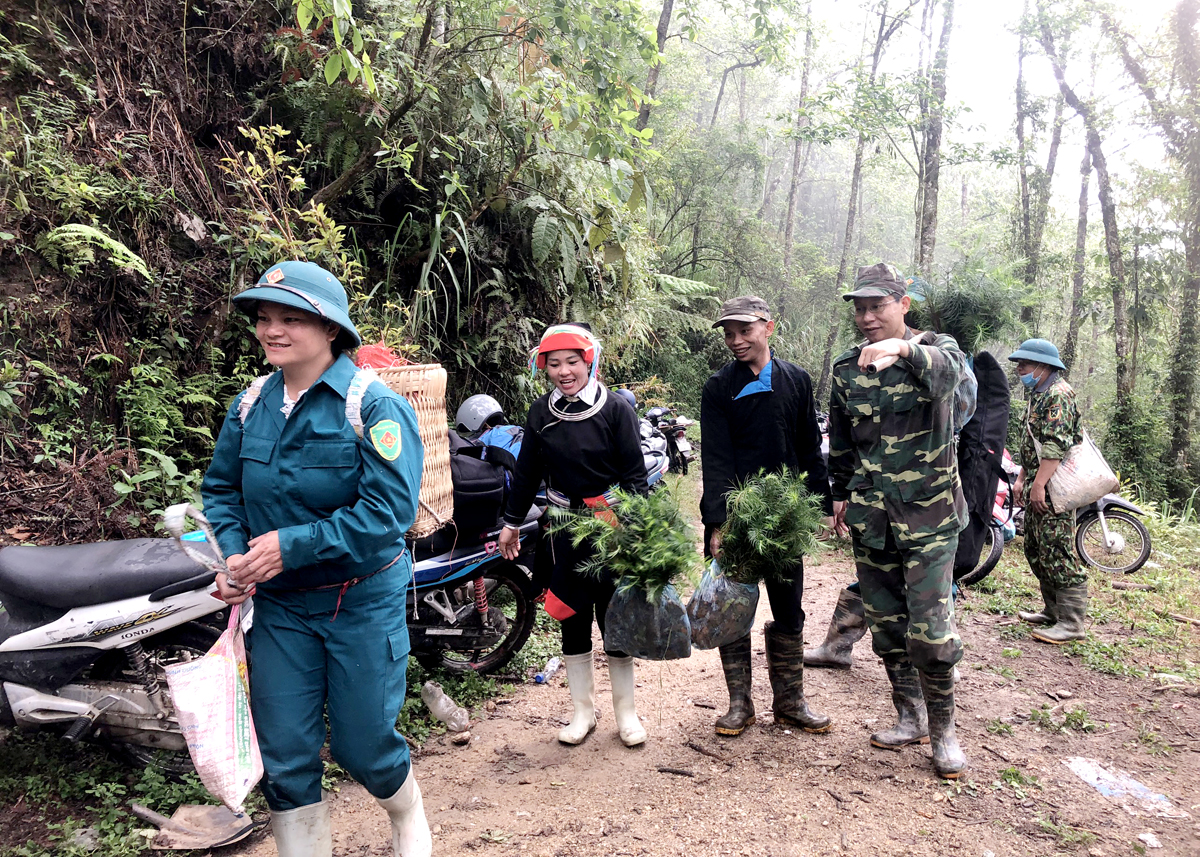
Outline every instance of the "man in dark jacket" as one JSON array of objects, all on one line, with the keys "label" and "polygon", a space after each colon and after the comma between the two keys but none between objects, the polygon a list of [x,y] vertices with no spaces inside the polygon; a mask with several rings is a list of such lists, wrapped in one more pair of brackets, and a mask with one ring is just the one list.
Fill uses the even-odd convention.
[{"label": "man in dark jacket", "polygon": [[[768,341],[775,328],[768,306],[760,297],[744,296],[725,301],[714,327],[723,327],[725,342],[735,359],[710,377],[703,390],[701,417],[704,485],[701,506],[707,556],[720,557],[720,526],[727,520],[726,495],[735,486],[761,471],[778,472],[785,467],[794,473],[806,473],[809,490],[823,499],[828,524],[832,524],[832,506],[810,378],[802,368],[774,357]],[[830,717],[810,711],[803,696],[803,557],[796,557],[790,583],[765,582],[773,618],[764,628],[768,669],[773,693],[774,722],[818,733],[830,729]],[[730,698],[729,711],[715,722],[718,735],[737,736],[756,720],[751,694],[751,642],[749,635],[719,649]]]}]

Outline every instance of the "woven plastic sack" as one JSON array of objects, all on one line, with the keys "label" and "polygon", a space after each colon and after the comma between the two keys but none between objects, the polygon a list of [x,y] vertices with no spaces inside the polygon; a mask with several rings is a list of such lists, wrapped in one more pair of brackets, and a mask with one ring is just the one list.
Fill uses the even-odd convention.
[{"label": "woven plastic sack", "polygon": [[[1056,513],[1070,512],[1095,502],[1107,494],[1119,489],[1119,481],[1099,449],[1083,429],[1081,442],[1070,447],[1046,486],[1046,491],[1051,506]],[[1026,424],[1039,459],[1041,455],[1041,446]]]},{"label": "woven plastic sack", "polygon": [[751,631],[755,618],[760,595],[759,587],[732,581],[723,574],[718,562],[714,558],[688,602],[687,611],[691,626],[692,644],[698,649],[711,649],[726,645],[744,637]]},{"label": "woven plastic sack", "polygon": [[243,634],[240,627],[240,604],[231,608],[228,628],[205,656],[166,667],[166,673],[179,725],[200,780],[209,791],[235,813],[242,813],[244,799],[263,775],[263,766],[249,705],[247,667]]},{"label": "woven plastic sack", "polygon": [[607,649],[624,652],[634,657],[649,660],[668,660],[688,658],[691,652],[691,630],[687,612],[674,587],[667,585],[657,599],[652,602],[648,601],[645,590],[636,587],[617,591],[610,601],[606,614],[605,644]]}]

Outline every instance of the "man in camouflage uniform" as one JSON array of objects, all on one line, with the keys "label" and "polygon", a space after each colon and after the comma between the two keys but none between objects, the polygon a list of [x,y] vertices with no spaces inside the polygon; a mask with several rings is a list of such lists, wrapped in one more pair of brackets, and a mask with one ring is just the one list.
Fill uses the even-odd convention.
[{"label": "man in camouflage uniform", "polygon": [[1031,634],[1038,641],[1059,644],[1083,638],[1087,603],[1087,576],[1081,570],[1074,548],[1075,512],[1056,513],[1049,503],[1045,488],[1069,448],[1081,441],[1080,416],[1075,401],[1075,392],[1059,373],[1065,369],[1056,346],[1044,339],[1025,340],[1008,359],[1016,363],[1020,380],[1028,391],[1029,402],[1019,457],[1022,470],[1015,489],[1025,507],[1024,551],[1029,565],[1040,585],[1045,607],[1039,612],[1018,611],[1019,618],[1038,626]]},{"label": "man in camouflage uniform", "polygon": [[967,763],[955,735],[953,670],[963,651],[955,623],[951,587],[957,540],[967,515],[958,474],[952,422],[953,392],[965,373],[966,357],[951,336],[911,331],[903,321],[910,303],[905,280],[892,266],[882,263],[858,269],[854,290],[842,296],[855,304],[855,323],[866,340],[835,359],[830,407],[830,474],[837,521],[850,527],[859,583],[875,651],[884,661],[898,715],[896,727],[871,735],[873,746],[896,750],[908,744],[932,742],[934,768],[942,777],[957,778]]}]

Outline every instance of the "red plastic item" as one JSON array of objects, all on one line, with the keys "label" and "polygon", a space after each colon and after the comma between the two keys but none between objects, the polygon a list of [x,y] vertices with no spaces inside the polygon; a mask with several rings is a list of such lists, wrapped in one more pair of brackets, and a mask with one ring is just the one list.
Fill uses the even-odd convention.
[{"label": "red plastic item", "polygon": [[407,361],[397,355],[393,349],[380,342],[373,344],[365,344],[359,347],[355,356],[355,364],[361,368],[384,369],[407,364]]}]

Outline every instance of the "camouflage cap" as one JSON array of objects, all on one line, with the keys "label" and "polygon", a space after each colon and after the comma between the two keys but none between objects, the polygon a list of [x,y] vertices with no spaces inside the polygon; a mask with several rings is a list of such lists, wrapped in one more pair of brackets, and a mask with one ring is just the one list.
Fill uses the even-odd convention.
[{"label": "camouflage cap", "polygon": [[717,328],[727,321],[753,322],[758,321],[771,321],[771,314],[768,305],[765,300],[753,295],[747,295],[729,299],[722,304],[720,315],[712,326]]},{"label": "camouflage cap", "polygon": [[854,284],[854,290],[842,295],[843,299],[848,301],[855,298],[884,297],[901,298],[907,294],[907,280],[893,265],[882,262],[871,266],[858,268]]}]

